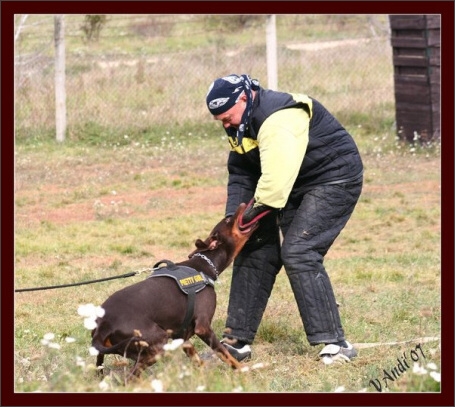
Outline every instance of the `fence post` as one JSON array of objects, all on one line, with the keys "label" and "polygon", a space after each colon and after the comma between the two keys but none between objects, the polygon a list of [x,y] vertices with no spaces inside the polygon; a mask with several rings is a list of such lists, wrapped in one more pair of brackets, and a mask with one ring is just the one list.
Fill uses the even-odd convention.
[{"label": "fence post", "polygon": [[65,77],[65,53],[64,30],[64,15],[55,15],[54,20],[54,30],[55,52],[55,107],[56,129],[56,138],[58,142],[62,142],[65,140],[66,126],[66,100]]},{"label": "fence post", "polygon": [[273,90],[277,90],[277,53],[276,30],[276,15],[267,15],[266,34],[267,65],[268,88]]}]

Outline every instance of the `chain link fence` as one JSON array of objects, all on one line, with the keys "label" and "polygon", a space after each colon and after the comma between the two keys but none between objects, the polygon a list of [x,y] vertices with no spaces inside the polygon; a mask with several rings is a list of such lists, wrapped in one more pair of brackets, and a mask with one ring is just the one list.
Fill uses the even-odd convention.
[{"label": "chain link fence", "polygon": [[[64,15],[64,32],[66,56],[65,78],[67,113],[67,133],[69,137],[88,124],[94,123],[102,128],[131,129],[145,129],[158,124],[180,124],[190,121],[206,121],[210,118],[205,105],[205,94],[211,81],[217,77],[232,73],[248,73],[267,88],[266,39],[266,15],[76,15]],[[276,15],[278,90],[306,93],[319,100],[336,113],[348,111],[355,112],[383,109],[394,112],[393,66],[388,15]],[[16,136],[32,137],[39,132],[51,133],[55,130],[54,49],[54,15],[15,15],[15,116]]]}]

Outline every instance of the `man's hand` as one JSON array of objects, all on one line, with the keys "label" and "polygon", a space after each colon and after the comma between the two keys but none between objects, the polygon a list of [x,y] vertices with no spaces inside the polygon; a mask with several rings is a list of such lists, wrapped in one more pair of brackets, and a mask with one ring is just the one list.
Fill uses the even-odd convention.
[{"label": "man's hand", "polygon": [[266,205],[260,204],[255,203],[253,198],[249,203],[242,216],[239,220],[239,226],[240,230],[247,229],[253,224],[260,220],[260,219],[268,214],[272,211],[272,208]]}]

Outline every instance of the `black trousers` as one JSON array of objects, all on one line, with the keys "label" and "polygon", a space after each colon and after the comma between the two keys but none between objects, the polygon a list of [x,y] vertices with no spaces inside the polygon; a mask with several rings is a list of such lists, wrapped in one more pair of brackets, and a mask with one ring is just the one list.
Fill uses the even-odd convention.
[{"label": "black trousers", "polygon": [[[318,186],[308,189],[299,202],[289,201],[277,218],[270,215],[262,219],[260,226],[234,261],[226,325],[226,332],[223,336],[238,339],[251,344],[255,337],[278,273],[283,265],[289,279],[308,341],[312,345],[335,342],[346,339],[330,279],[323,264],[324,258],[333,243],[350,218],[359,198],[362,188],[362,179],[354,182]],[[282,244],[280,240],[279,228],[283,236]]]}]

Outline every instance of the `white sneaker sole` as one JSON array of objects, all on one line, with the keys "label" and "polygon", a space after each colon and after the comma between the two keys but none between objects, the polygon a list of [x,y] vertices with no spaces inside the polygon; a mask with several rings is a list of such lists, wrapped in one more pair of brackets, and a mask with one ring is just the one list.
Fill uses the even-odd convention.
[{"label": "white sneaker sole", "polygon": [[251,358],[251,349],[249,345],[245,345],[240,349],[235,348],[225,342],[221,341],[222,345],[225,346],[228,351],[236,360],[240,362],[248,359]]},{"label": "white sneaker sole", "polygon": [[337,345],[333,344],[326,345],[319,354],[320,358],[321,357],[324,364],[329,365],[335,362],[350,362],[353,358],[357,356],[357,352],[348,342],[349,346],[348,348],[343,348]]}]

